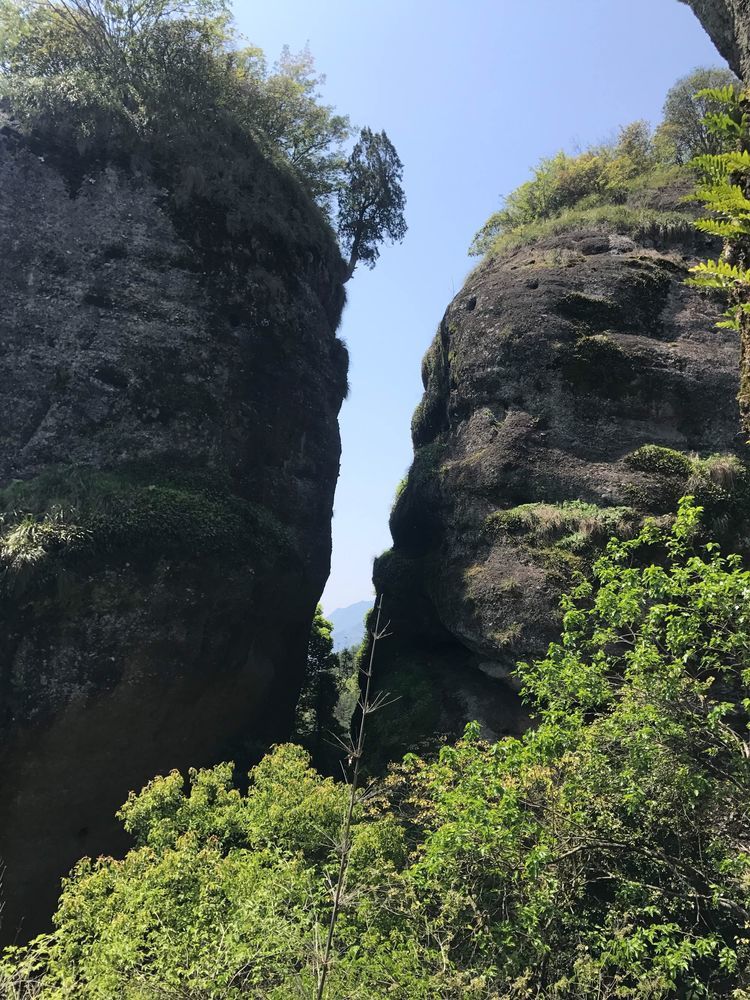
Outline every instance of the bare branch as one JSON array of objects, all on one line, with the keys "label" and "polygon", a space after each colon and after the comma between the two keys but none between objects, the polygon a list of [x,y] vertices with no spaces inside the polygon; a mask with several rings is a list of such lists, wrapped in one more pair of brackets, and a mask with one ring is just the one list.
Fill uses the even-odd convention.
[{"label": "bare branch", "polygon": [[383,598],[381,594],[378,600],[376,621],[371,640],[367,668],[360,671],[366,679],[364,692],[360,701],[360,718],[356,743],[352,742],[352,747],[348,762],[352,769],[350,792],[342,829],[340,862],[327,938],[323,957],[319,967],[316,1000],[324,1000],[327,979],[332,959],[332,951],[337,919],[342,906],[350,899],[346,894],[346,879],[352,843],[351,830],[355,807],[365,800],[359,790],[361,760],[364,752],[366,718],[374,711],[386,704],[387,695],[378,694],[371,702],[371,689],[375,653],[377,642],[387,634],[387,625],[381,631],[380,624]]}]

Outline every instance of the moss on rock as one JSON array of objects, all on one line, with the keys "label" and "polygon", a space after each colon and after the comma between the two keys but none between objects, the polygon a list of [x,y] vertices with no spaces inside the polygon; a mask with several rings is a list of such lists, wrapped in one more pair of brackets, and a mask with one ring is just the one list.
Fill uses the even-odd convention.
[{"label": "moss on rock", "polygon": [[693,470],[693,463],[689,457],[683,453],[666,447],[649,444],[645,445],[628,455],[625,460],[630,467],[639,471],[663,475],[689,476]]},{"label": "moss on rock", "polygon": [[291,540],[288,530],[267,510],[232,493],[229,477],[216,470],[170,467],[159,468],[152,462],[104,471],[78,466],[53,467],[30,480],[16,481],[0,492],[0,563],[8,592],[17,578],[42,580],[64,563],[87,557],[106,557],[120,553],[130,559],[147,561],[164,556],[192,558],[219,553],[231,554],[233,558],[277,559],[291,556]]},{"label": "moss on rock", "polygon": [[509,509],[495,512],[486,518],[485,527],[491,536],[496,537],[504,532],[518,536],[522,535],[536,545],[553,544],[561,548],[576,551],[599,544],[613,535],[629,536],[633,534],[640,519],[633,509],[625,506],[611,507],[601,507],[584,501],[574,500],[557,504],[543,503],[528,503]]}]

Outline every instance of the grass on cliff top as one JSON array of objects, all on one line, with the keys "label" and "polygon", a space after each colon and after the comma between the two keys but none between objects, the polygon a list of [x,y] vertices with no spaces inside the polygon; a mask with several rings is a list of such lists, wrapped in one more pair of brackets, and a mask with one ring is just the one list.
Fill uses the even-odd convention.
[{"label": "grass on cliff top", "polygon": [[192,558],[224,552],[257,560],[288,557],[292,550],[290,533],[267,509],[233,494],[228,477],[215,470],[163,468],[144,463],[106,471],[77,466],[50,468],[31,480],[17,481],[0,491],[0,578],[12,591],[77,556],[104,556],[119,552],[135,559],[153,559],[164,556]]},{"label": "grass on cliff top", "polygon": [[695,184],[691,168],[673,162],[673,151],[651,133],[646,123],[636,122],[622,130],[616,142],[590,149],[576,156],[560,153],[544,160],[534,169],[533,178],[508,195],[503,208],[491,216],[474,238],[470,254],[492,256],[574,229],[598,229],[662,243],[681,239],[694,233],[692,223],[695,214],[685,200]]},{"label": "grass on cliff top", "polygon": [[576,568],[582,568],[583,563],[571,563],[571,556],[590,558],[613,536],[625,539],[633,537],[648,514],[670,514],[676,511],[680,496],[693,495],[705,511],[705,517],[712,530],[730,537],[736,545],[747,532],[747,514],[750,490],[750,480],[746,466],[736,455],[716,454],[703,458],[656,445],[645,445],[624,457],[625,466],[642,476],[624,485],[624,496],[632,505],[605,507],[579,500],[556,503],[534,502],[494,512],[485,520],[485,530],[491,539],[506,536],[515,538],[536,555]]},{"label": "grass on cliff top", "polygon": [[515,536],[525,536],[534,547],[551,545],[579,554],[597,544],[601,544],[614,535],[621,537],[633,537],[640,523],[640,517],[632,508],[625,506],[605,507],[579,500],[573,500],[555,504],[541,502],[524,504],[510,509],[495,512],[486,519],[485,526],[493,537],[503,533]]},{"label": "grass on cliff top", "polygon": [[625,204],[605,205],[584,208],[570,208],[552,218],[527,224],[498,237],[492,243],[488,251],[489,256],[518,249],[537,242],[546,237],[554,236],[580,229],[596,229],[631,237],[637,241],[648,240],[661,244],[677,242],[694,234],[693,217],[688,214],[642,207],[636,208]]}]

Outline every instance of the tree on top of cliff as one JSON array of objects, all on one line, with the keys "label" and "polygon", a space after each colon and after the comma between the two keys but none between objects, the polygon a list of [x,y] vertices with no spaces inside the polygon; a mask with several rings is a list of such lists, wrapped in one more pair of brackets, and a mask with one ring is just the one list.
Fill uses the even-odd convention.
[{"label": "tree on top of cliff", "polygon": [[303,177],[314,196],[328,209],[330,198],[339,186],[346,161],[342,145],[352,135],[349,117],[336,113],[332,106],[322,103],[320,88],[325,82],[325,76],[316,72],[314,59],[307,46],[295,55],[286,45],[270,72],[261,49],[250,48],[236,54],[237,65],[250,98],[247,109],[256,132],[263,142],[280,151],[295,170]]},{"label": "tree on top of cliff", "polygon": [[314,60],[307,49],[295,56],[286,48],[270,72],[260,48],[237,49],[225,0],[72,0],[0,0],[0,70],[3,92],[20,123],[33,127],[69,119],[78,146],[90,145],[103,132],[115,132],[119,143],[137,138],[154,144],[164,140],[173,143],[176,128],[188,121],[190,130],[211,130],[219,119],[253,137],[272,155],[282,155],[316,198],[329,198],[345,164],[342,144],[349,136],[349,120],[321,102],[319,89],[325,78],[315,73]]},{"label": "tree on top of cliff", "polygon": [[294,55],[287,47],[270,69],[259,47],[238,48],[226,0],[0,0],[0,99],[26,132],[43,137],[45,150],[57,152],[68,169],[73,162],[78,181],[95,166],[108,162],[151,165],[179,207],[199,196],[220,204],[228,221],[238,218],[247,160],[238,147],[251,138],[272,160],[283,161],[333,222],[335,194],[339,192],[339,233],[349,261],[349,277],[360,259],[373,267],[382,239],[400,240],[405,232],[400,160],[386,135],[364,128],[348,162],[343,148],[351,133],[349,119],[322,101],[320,89],[326,78],[318,73],[308,48]]},{"label": "tree on top of cliff", "polygon": [[395,148],[384,131],[376,134],[368,128],[363,128],[346,166],[344,180],[339,195],[338,231],[343,250],[349,255],[347,279],[351,277],[360,261],[370,268],[374,267],[380,253],[378,244],[387,239],[393,242],[402,241],[408,229],[404,218],[405,196],[401,185],[403,168]]},{"label": "tree on top of cliff", "polygon": [[13,74],[26,81],[55,78],[67,74],[91,74],[101,88],[114,89],[126,106],[145,98],[149,77],[153,75],[153,51],[164,34],[177,27],[188,28],[193,40],[217,49],[225,39],[228,20],[226,0],[127,0],[123,3],[99,0],[0,0],[0,64],[4,77]]}]

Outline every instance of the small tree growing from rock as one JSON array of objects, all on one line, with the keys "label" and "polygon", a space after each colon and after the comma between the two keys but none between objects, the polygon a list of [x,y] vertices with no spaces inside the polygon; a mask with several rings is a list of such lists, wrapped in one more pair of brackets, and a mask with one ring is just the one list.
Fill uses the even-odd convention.
[{"label": "small tree growing from rock", "polygon": [[384,131],[377,133],[364,127],[346,165],[338,200],[338,233],[344,253],[349,255],[347,279],[351,278],[359,261],[372,269],[379,257],[379,244],[386,240],[400,243],[406,234],[407,226],[404,218],[405,196],[401,185],[403,167],[395,148]]}]

